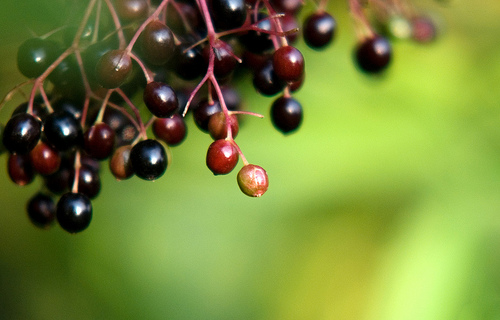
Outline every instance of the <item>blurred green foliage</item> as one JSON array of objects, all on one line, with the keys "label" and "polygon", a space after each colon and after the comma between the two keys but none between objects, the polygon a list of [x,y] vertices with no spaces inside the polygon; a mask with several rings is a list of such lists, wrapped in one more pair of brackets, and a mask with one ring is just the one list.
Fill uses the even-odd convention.
[{"label": "blurred green foliage", "polygon": [[[136,180],[116,182],[104,168],[102,193],[94,203],[94,217],[88,231],[72,236],[55,227],[49,231],[38,230],[29,223],[25,213],[25,202],[40,187],[40,180],[22,189],[9,182],[5,170],[0,171],[0,319],[272,319],[449,320],[500,319],[500,18],[500,3],[496,0],[472,1],[454,0],[443,6],[431,1],[414,1],[418,6],[441,17],[443,28],[437,43],[423,46],[401,41],[394,42],[394,62],[389,73],[381,79],[368,79],[354,69],[350,56],[356,39],[345,1],[335,1],[330,8],[340,24],[337,42],[324,52],[313,52],[300,42],[307,64],[307,81],[297,96],[305,108],[304,124],[298,133],[285,137],[274,130],[268,119],[247,118],[237,140],[250,162],[263,166],[270,175],[270,190],[261,199],[249,199],[239,192],[234,174],[215,178],[205,166],[205,153],[211,139],[191,126],[186,143],[173,149],[174,160],[165,177],[153,183]],[[0,95],[23,80],[14,64],[18,44],[33,33],[40,35],[64,23],[77,1],[2,1],[0,8]],[[272,100],[256,96],[248,79],[240,85],[248,109],[266,114]],[[3,108],[0,118],[5,121],[17,100]],[[310,3],[302,13],[313,11]]]}]

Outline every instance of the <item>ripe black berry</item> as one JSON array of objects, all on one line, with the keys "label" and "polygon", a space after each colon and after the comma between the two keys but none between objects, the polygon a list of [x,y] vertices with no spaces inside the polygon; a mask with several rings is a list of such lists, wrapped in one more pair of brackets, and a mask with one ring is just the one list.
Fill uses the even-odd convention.
[{"label": "ripe black berry", "polygon": [[264,66],[254,73],[253,80],[253,85],[256,90],[261,94],[265,96],[273,96],[283,91],[286,85],[286,82],[276,75],[272,61],[273,60],[269,60]]},{"label": "ripe black berry", "polygon": [[56,207],[52,198],[45,194],[41,193],[37,193],[30,199],[27,205],[27,210],[28,216],[32,223],[36,226],[42,228],[46,228],[50,227],[56,216]]},{"label": "ripe black berry", "polygon": [[16,184],[20,186],[26,185],[32,182],[34,178],[34,174],[32,166],[28,155],[14,154],[10,154],[7,165],[8,173],[11,180]]},{"label": "ripe black berry", "polygon": [[208,132],[208,125],[210,117],[214,114],[222,111],[221,107],[219,102],[214,100],[211,104],[208,100],[202,100],[197,106],[194,112],[194,118],[195,122],[199,129],[204,132]]},{"label": "ripe black berry", "polygon": [[174,53],[175,49],[174,37],[172,31],[163,23],[157,20],[154,20],[148,24],[141,35],[141,47],[142,53],[146,61],[153,65],[159,66],[164,64],[171,58]]},{"label": "ripe black berry", "polygon": [[271,109],[271,118],[272,122],[276,129],[280,131],[285,134],[290,133],[298,129],[302,121],[302,108],[299,102],[293,98],[289,97],[280,97],[273,102]]},{"label": "ripe black berry", "polygon": [[67,193],[62,195],[57,204],[56,211],[57,220],[60,226],[65,230],[71,233],[75,233],[80,232],[86,229],[90,223],[92,218],[92,205],[90,200],[86,195],[79,193]]},{"label": "ripe black berry", "polygon": [[333,40],[337,26],[336,20],[332,16],[326,12],[317,12],[307,17],[304,23],[303,35],[305,41],[308,46],[314,49],[323,49]]},{"label": "ripe black berry", "polygon": [[391,47],[389,42],[386,38],[379,36],[374,36],[373,38],[369,38],[364,40],[363,42],[359,44],[356,50],[356,61],[360,69],[365,72],[370,73],[378,73],[386,69],[389,64],[391,60]]},{"label": "ripe black berry", "polygon": [[138,142],[130,151],[130,159],[133,171],[139,178],[146,180],[155,180],[161,177],[165,173],[167,166],[167,156],[164,148],[157,140],[149,139]]},{"label": "ripe black berry", "polygon": [[44,132],[47,139],[57,150],[62,151],[68,150],[78,145],[81,145],[83,139],[81,124],[71,113],[64,111],[55,111],[47,117],[44,126]]},{"label": "ripe black berry", "polygon": [[25,154],[32,150],[35,147],[39,140],[41,135],[42,124],[40,120],[32,115],[25,113],[21,113],[13,116],[7,123],[4,130],[2,140],[4,145],[10,153],[14,153]]},{"label": "ripe black berry", "polygon": [[244,0],[211,0],[211,4],[213,19],[214,23],[217,29],[225,30],[237,28],[242,26],[245,21],[246,17],[246,6]]},{"label": "ripe black berry", "polygon": [[143,95],[143,99],[147,107],[152,114],[160,118],[165,118],[171,116],[178,111],[179,103],[175,92],[172,87],[162,82],[152,81],[146,85]]}]

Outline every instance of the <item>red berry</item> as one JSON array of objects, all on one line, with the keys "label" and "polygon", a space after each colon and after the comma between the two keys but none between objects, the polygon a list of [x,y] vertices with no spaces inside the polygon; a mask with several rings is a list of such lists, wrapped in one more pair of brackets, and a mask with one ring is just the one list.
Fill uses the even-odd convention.
[{"label": "red berry", "polygon": [[43,175],[50,175],[56,172],[60,168],[61,158],[59,152],[45,142],[39,142],[34,149],[30,151],[29,155],[32,166],[35,171]]},{"label": "red berry", "polygon": [[212,171],[214,175],[218,175],[227,174],[231,172],[237,164],[239,156],[236,148],[232,142],[224,139],[220,139],[213,142],[208,149],[207,153],[206,162],[208,168]]},{"label": "red berry", "polygon": [[298,80],[302,75],[304,71],[304,58],[299,50],[292,46],[284,46],[275,51],[273,55],[273,63],[274,71],[278,77],[285,81],[290,82]]},{"label": "red berry", "polygon": [[98,160],[102,160],[108,158],[111,154],[113,150],[115,142],[115,133],[108,124],[104,123],[97,123],[88,129],[84,136],[84,147],[86,152],[92,157]]}]

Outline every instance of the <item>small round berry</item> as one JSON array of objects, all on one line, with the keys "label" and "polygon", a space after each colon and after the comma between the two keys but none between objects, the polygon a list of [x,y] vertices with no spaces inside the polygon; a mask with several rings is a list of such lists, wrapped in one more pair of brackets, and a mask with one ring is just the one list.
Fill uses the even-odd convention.
[{"label": "small round berry", "polygon": [[56,213],[57,220],[60,226],[69,233],[76,233],[85,230],[90,224],[92,217],[92,205],[90,200],[86,195],[79,193],[70,193],[72,192],[62,195],[57,204]]},{"label": "small round berry", "polygon": [[359,44],[356,50],[356,61],[360,69],[365,72],[370,73],[379,73],[387,68],[391,60],[391,47],[389,41],[385,38],[381,36],[374,36],[373,38],[369,38],[364,40],[363,42]]},{"label": "small round berry", "polygon": [[179,105],[176,93],[172,88],[172,87],[162,82],[152,81],[146,85],[143,95],[143,99],[147,107],[151,113],[157,117],[162,118],[166,118],[171,116],[178,111]]},{"label": "small round berry", "polygon": [[56,111],[47,116],[44,125],[44,132],[45,136],[51,145],[53,145],[58,151],[65,151],[77,146],[81,145],[83,138],[82,130],[80,121],[76,120],[73,114],[63,110],[61,111]]},{"label": "small round berry", "polygon": [[19,46],[17,57],[17,65],[20,72],[25,76],[29,78],[35,78],[40,76],[57,58],[60,53],[60,46],[55,42],[50,40],[38,38],[32,38],[27,40]]},{"label": "small round berry", "polygon": [[232,47],[227,43],[223,41],[217,40],[212,48],[209,44],[203,48],[202,54],[204,58],[207,66],[209,62],[209,58],[210,50],[213,50],[214,54],[214,64],[213,69],[214,75],[218,78],[224,78],[230,75],[232,71],[236,68],[237,64],[237,60],[235,59]]},{"label": "small round berry", "polygon": [[7,165],[8,173],[11,180],[16,184],[20,186],[25,186],[32,182],[34,178],[34,173],[28,155],[12,154],[9,157]]},{"label": "small round berry", "polygon": [[37,227],[46,229],[50,227],[56,216],[56,207],[52,198],[45,194],[41,193],[37,193],[30,199],[27,205],[27,210],[28,216],[31,222]]},{"label": "small round berry", "polygon": [[149,9],[148,2],[147,0],[115,0],[115,7],[120,18],[129,21],[138,20],[146,17]]},{"label": "small round berry", "polygon": [[207,152],[206,161],[207,167],[212,171],[214,175],[221,175],[230,173],[234,168],[237,164],[239,157],[238,151],[232,142],[224,139],[220,139],[213,142],[209,147]]},{"label": "small round berry", "polygon": [[[49,114],[48,110],[42,104],[35,102],[34,101],[31,115],[40,120],[43,122],[48,114]],[[24,102],[16,107],[13,111],[10,117],[14,117],[15,115],[27,113],[28,111],[28,102]]]},{"label": "small round berry", "polygon": [[[223,139],[227,138],[227,131],[226,118],[223,112],[218,112],[210,117],[208,125],[208,130],[211,136],[214,140]],[[238,120],[236,115],[232,114],[229,118],[231,129],[232,137],[234,138],[238,135],[239,127]]]},{"label": "small round berry", "polygon": [[198,47],[191,47],[191,43],[183,43],[177,47],[174,69],[176,74],[183,80],[193,80],[201,76],[206,70],[205,66],[205,62],[200,50]]},{"label": "small round berry", "polygon": [[199,129],[204,132],[208,132],[208,125],[210,117],[214,114],[222,111],[221,107],[219,102],[215,100],[211,103],[207,100],[201,100],[198,104],[193,113],[195,122]]},{"label": "small round berry", "polygon": [[124,180],[129,178],[133,175],[133,171],[132,166],[130,159],[130,152],[133,146],[129,145],[124,145],[115,150],[111,159],[109,163],[111,172],[116,179],[120,180]]},{"label": "small round berry", "polygon": [[134,173],[140,178],[146,180],[155,180],[161,177],[165,173],[168,162],[166,153],[164,148],[158,141],[151,139],[140,141],[140,142],[133,146],[130,152],[130,159]]},{"label": "small round berry", "polygon": [[103,123],[98,123],[90,127],[84,135],[84,148],[88,155],[98,160],[102,160],[108,158],[112,154],[115,142],[115,133],[113,129],[106,123],[102,122]]},{"label": "small round berry", "polygon": [[289,82],[298,80],[302,75],[304,71],[304,58],[299,50],[292,46],[283,46],[274,52],[273,57],[273,63],[274,71],[278,77],[285,81]]},{"label": "small round berry", "polygon": [[265,96],[273,96],[283,91],[287,83],[281,79],[275,72],[272,60],[269,60],[264,66],[254,73],[253,80],[253,85],[256,90],[261,94]]},{"label": "small round berry", "polygon": [[271,118],[272,122],[276,129],[280,131],[285,134],[290,133],[298,129],[302,121],[303,114],[301,105],[298,101],[293,98],[289,97],[280,97],[274,101],[271,107]]},{"label": "small round berry", "polygon": [[147,62],[153,65],[160,66],[165,64],[171,58],[175,51],[174,35],[170,29],[163,23],[157,20],[154,20],[149,23],[144,30],[141,35],[140,41],[142,53]]},{"label": "small round berry", "polygon": [[174,146],[178,145],[185,139],[187,132],[187,128],[183,118],[179,114],[175,114],[168,118],[158,118],[153,121],[153,132],[155,137],[163,141],[170,146]]},{"label": "small round berry", "polygon": [[97,63],[96,70],[96,79],[100,85],[107,89],[112,89],[120,87],[127,79],[132,70],[132,58],[123,50],[111,50],[104,54]]},{"label": "small round berry", "polygon": [[58,151],[45,142],[42,141],[37,144],[34,149],[30,151],[29,155],[32,166],[34,170],[42,175],[50,175],[54,173],[59,169],[61,162],[61,158]]},{"label": "small round berry", "polygon": [[436,26],[433,21],[429,18],[425,16],[419,16],[411,20],[412,32],[412,36],[414,40],[420,43],[428,43],[433,41],[436,37],[437,33]]},{"label": "small round berry", "polygon": [[211,13],[213,16],[213,21],[217,29],[226,30],[238,28],[242,26],[246,19],[247,13],[245,2],[244,0],[211,0]]},{"label": "small round berry", "polygon": [[251,197],[259,197],[263,195],[267,190],[269,185],[269,181],[268,176],[265,170],[261,167],[253,164],[249,164],[244,166],[238,173],[237,177],[237,181],[240,188],[243,193]]},{"label": "small round berry", "polygon": [[[96,198],[100,191],[101,187],[99,172],[95,170],[91,167],[87,165],[82,165],[79,170],[78,188],[78,192],[84,194],[90,199]],[[71,180],[75,179],[73,176]]]},{"label": "small round berry", "polygon": [[322,49],[326,47],[334,39],[337,26],[336,20],[328,13],[323,11],[315,13],[307,17],[304,23],[304,29],[303,33],[305,42],[310,48],[317,49]]},{"label": "small round berry", "polygon": [[40,139],[42,127],[42,124],[40,120],[32,115],[25,113],[21,113],[13,116],[7,123],[3,133],[2,140],[4,145],[10,153],[14,153],[25,154],[32,150],[37,144]]}]

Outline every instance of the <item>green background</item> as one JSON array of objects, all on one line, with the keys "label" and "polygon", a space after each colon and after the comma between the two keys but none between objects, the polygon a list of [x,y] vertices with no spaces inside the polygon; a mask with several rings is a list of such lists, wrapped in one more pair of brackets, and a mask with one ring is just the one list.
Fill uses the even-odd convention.
[{"label": "green background", "polygon": [[[394,61],[388,74],[380,79],[370,79],[356,71],[350,54],[355,43],[354,29],[345,1],[333,1],[331,11],[339,21],[338,39],[328,50],[315,52],[298,43],[306,59],[307,79],[297,96],[305,110],[304,122],[299,132],[286,137],[274,130],[268,119],[247,118],[237,140],[248,160],[267,169],[270,179],[270,189],[260,200],[243,196],[237,187],[235,173],[215,178],[205,166],[205,153],[211,139],[191,126],[185,143],[173,149],[174,160],[163,179],[151,183],[137,179],[121,182],[114,181],[104,164],[101,195],[93,202],[94,218],[87,231],[71,236],[56,226],[47,232],[31,226],[25,214],[25,202],[40,188],[41,180],[21,189],[8,180],[5,169],[0,171],[0,319],[302,319],[391,320],[500,319],[500,3],[496,0],[473,1],[455,0],[443,5],[430,1],[415,1],[416,5],[435,14],[441,22],[441,34],[436,44],[420,45],[403,41],[394,41]],[[16,70],[15,55],[20,42],[34,34],[41,35],[59,26],[69,14],[72,1],[1,0],[0,11],[0,95],[25,79]],[[248,78],[241,85],[247,109],[266,114],[272,99],[256,96]],[[20,99],[6,105],[0,117],[5,120]],[[310,2],[302,14],[313,11]],[[0,160],[5,167],[5,154]]]}]

